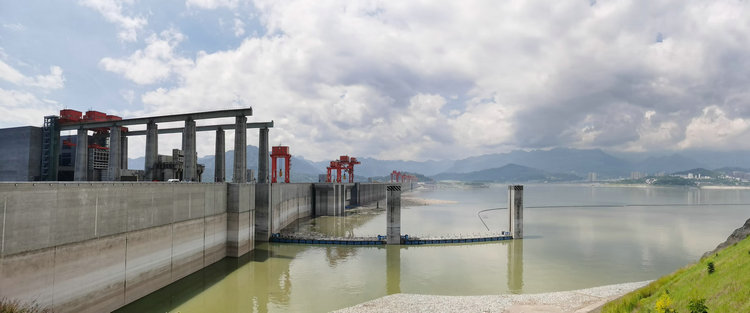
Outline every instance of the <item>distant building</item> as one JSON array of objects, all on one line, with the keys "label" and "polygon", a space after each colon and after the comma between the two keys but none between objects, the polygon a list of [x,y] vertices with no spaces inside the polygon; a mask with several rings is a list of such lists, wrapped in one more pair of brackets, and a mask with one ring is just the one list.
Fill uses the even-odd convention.
[{"label": "distant building", "polygon": [[591,182],[597,181],[597,173],[595,172],[589,172],[588,175],[588,181]]},{"label": "distant building", "polygon": [[0,181],[35,181],[40,180],[40,167],[42,154],[41,149],[42,129],[39,127],[26,126],[28,127],[20,127],[0,129]]},{"label": "distant building", "polygon": [[646,176],[645,174],[640,172],[635,171],[630,173],[630,179],[640,179],[645,177]]},{"label": "distant building", "polygon": [[[158,155],[156,167],[156,180],[162,181],[166,181],[173,179],[183,180],[184,162],[184,155],[182,150],[178,149],[172,149],[172,155]],[[197,171],[199,183],[201,180],[202,174],[206,167],[202,164],[198,164]]]}]

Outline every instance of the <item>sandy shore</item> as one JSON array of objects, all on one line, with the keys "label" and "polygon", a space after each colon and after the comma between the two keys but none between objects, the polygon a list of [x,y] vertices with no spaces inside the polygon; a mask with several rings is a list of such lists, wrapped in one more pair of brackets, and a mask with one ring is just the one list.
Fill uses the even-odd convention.
[{"label": "sandy shore", "polygon": [[648,284],[651,281],[638,282],[604,286],[586,289],[551,293],[473,296],[446,296],[403,294],[396,294],[387,296],[344,309],[336,311],[340,313],[353,312],[502,312],[511,313],[534,312],[579,312],[583,313],[595,310],[607,302]]},{"label": "sandy shore", "polygon": [[422,206],[438,204],[452,204],[459,203],[456,201],[447,200],[429,199],[402,195],[401,200],[401,205],[406,206]]},{"label": "sandy shore", "polygon": [[727,190],[746,190],[750,189],[750,186],[701,186],[698,188],[702,189],[706,189]]}]

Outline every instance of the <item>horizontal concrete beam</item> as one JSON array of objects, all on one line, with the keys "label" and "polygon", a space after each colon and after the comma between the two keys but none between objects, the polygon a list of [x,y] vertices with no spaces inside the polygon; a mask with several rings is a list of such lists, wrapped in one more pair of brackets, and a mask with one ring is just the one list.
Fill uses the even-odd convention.
[{"label": "horizontal concrete beam", "polygon": [[[197,126],[195,131],[215,131],[220,128],[224,130],[232,130],[235,128],[235,124],[223,124],[220,125]],[[247,128],[273,128],[274,124],[273,121],[268,122],[261,122],[247,123]],[[177,127],[179,128],[158,129],[158,134],[182,133],[185,127]],[[140,130],[138,131],[131,131],[122,133],[125,136],[142,136],[146,135],[146,130]]]},{"label": "horizontal concrete beam", "polygon": [[72,130],[82,128],[86,129],[133,125],[146,124],[152,121],[156,123],[184,121],[188,118],[195,120],[241,116],[252,116],[252,108],[246,108],[244,109],[236,109],[202,112],[179,114],[140,118],[125,119],[117,121],[96,122],[80,123],[64,125],[59,126],[61,130]]}]

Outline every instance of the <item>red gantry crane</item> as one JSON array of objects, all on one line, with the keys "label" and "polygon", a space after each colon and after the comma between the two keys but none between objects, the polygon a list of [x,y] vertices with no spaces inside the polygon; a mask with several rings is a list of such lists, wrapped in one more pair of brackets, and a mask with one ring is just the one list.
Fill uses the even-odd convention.
[{"label": "red gantry crane", "polygon": [[391,182],[417,182],[418,178],[414,175],[407,174],[407,173],[394,170],[390,175],[391,179]]},{"label": "red gantry crane", "polygon": [[341,172],[344,171],[344,179],[346,179],[346,173],[350,174],[349,175],[349,183],[354,183],[354,165],[361,164],[355,157],[349,157],[348,155],[340,156],[338,160],[331,161],[329,167],[327,167],[327,175],[326,182],[332,182],[332,170],[336,170],[337,174],[336,179],[337,184],[342,182]]},{"label": "red gantry crane", "polygon": [[[278,175],[284,177],[284,182],[289,184],[290,180],[290,162],[291,156],[289,153],[289,146],[273,146],[271,155],[272,165],[272,170],[271,183],[277,183],[277,171],[276,173],[277,165],[277,159],[282,158],[285,162],[283,174],[280,168],[278,174]],[[329,178],[330,176],[330,170],[329,172]]]}]

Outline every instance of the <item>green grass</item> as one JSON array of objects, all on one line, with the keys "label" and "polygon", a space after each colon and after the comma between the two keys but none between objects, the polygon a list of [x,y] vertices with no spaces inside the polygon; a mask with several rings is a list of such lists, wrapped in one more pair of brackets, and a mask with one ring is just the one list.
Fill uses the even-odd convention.
[{"label": "green grass", "polygon": [[51,309],[32,303],[31,304],[23,303],[17,300],[9,300],[4,298],[0,300],[0,313],[50,313],[54,312]]},{"label": "green grass", "polygon": [[[682,268],[622,297],[607,304],[603,307],[601,312],[656,312],[655,305],[658,299],[667,293],[672,301],[672,307],[677,312],[690,313],[688,306],[691,300],[706,299],[705,303],[708,308],[708,312],[750,312],[750,257],[750,237],[715,254],[707,257],[694,264]],[[708,274],[708,262],[714,262],[714,273]]]}]

